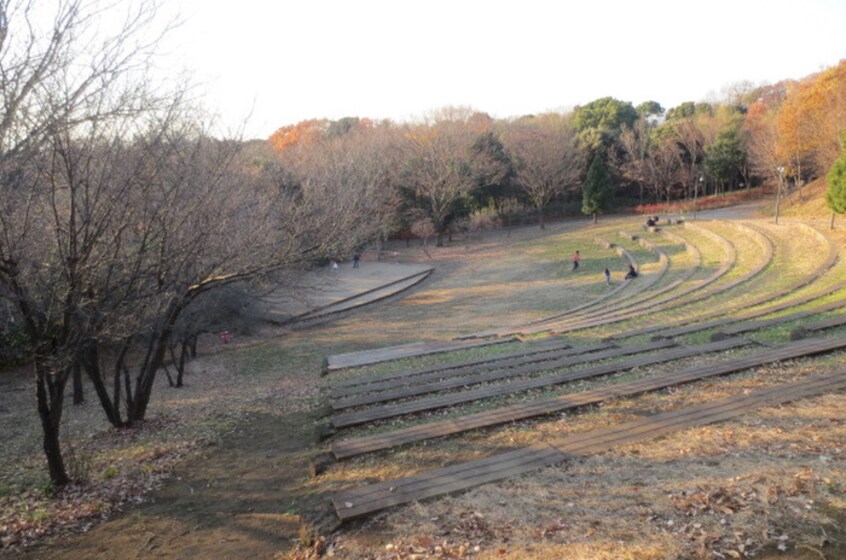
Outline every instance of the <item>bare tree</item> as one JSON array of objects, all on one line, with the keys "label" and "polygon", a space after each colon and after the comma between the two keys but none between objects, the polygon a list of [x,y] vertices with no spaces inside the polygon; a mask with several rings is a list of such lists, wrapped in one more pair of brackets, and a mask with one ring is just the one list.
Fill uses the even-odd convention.
[{"label": "bare tree", "polygon": [[584,156],[577,146],[577,137],[575,132],[564,119],[557,115],[545,115],[533,119],[517,121],[508,125],[503,135],[503,142],[513,157],[517,183],[535,208],[541,229],[544,228],[544,210],[549,203],[571,187],[577,186],[585,165]]},{"label": "bare tree", "polygon": [[361,215],[343,211],[339,219],[328,185],[308,186],[298,191],[277,188],[241,158],[241,142],[212,140],[180,94],[152,95],[137,72],[146,48],[136,38],[153,17],[155,6],[142,4],[123,29],[92,56],[85,38],[95,35],[98,10],[83,2],[60,3],[52,32],[38,32],[34,4],[0,5],[0,22],[21,22],[24,35],[2,34],[0,93],[6,109],[0,130],[0,293],[14,308],[31,343],[35,390],[51,482],[58,487],[68,482],[59,443],[65,386],[74,367],[84,365],[110,423],[120,427],[144,420],[156,377],[164,362],[183,313],[211,290],[288,267],[304,266],[328,254],[347,233],[348,223]]},{"label": "bare tree", "polygon": [[459,216],[477,183],[471,162],[470,152],[475,136],[472,129],[462,120],[440,120],[430,125],[421,125],[409,128],[406,137],[406,164],[402,178],[402,188],[411,203],[413,211],[426,217],[431,223],[436,235],[436,246],[443,246],[443,236],[454,219]]}]

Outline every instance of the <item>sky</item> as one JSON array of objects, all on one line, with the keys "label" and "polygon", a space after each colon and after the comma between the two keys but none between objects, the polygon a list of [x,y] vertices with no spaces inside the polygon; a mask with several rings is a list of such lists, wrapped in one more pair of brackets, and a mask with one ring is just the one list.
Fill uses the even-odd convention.
[{"label": "sky", "polygon": [[266,138],[281,126],[312,118],[336,119],[348,116],[409,122],[445,106],[469,106],[498,118],[568,109],[608,95],[634,104],[655,99],[667,109],[685,101],[719,99],[726,87],[745,80],[757,84],[800,78],[836,64],[846,56],[841,27],[846,20],[846,0],[710,0],[706,2],[681,2],[669,0],[487,0],[171,0],[163,5],[164,17],[178,16],[181,22],[165,40],[160,70],[174,76],[187,70],[203,103],[216,115],[220,134],[239,131],[247,138]]}]

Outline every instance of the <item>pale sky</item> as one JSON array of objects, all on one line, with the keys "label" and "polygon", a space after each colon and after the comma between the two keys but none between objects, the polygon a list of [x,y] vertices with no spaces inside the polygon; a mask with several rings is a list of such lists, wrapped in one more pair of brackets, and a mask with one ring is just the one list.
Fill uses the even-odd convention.
[{"label": "pale sky", "polygon": [[310,118],[368,117],[375,119],[412,120],[444,105],[466,105],[500,118],[569,108],[607,95],[636,104],[654,99],[667,108],[689,100],[698,101],[719,96],[726,86],[744,80],[758,83],[800,78],[846,58],[842,29],[846,21],[846,0],[710,0],[706,2],[679,2],[675,0],[506,1],[442,0],[170,0],[164,9],[180,12],[183,22],[168,38],[165,68],[189,70],[208,107],[220,116],[220,130],[236,129],[245,121],[244,136],[266,138],[278,127]]}]

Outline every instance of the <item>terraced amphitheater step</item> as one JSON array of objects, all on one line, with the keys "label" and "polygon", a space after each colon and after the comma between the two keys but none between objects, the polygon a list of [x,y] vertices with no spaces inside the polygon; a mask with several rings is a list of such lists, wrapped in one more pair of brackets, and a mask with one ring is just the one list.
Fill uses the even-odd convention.
[{"label": "terraced amphitheater step", "polygon": [[331,407],[336,410],[369,404],[385,402],[476,385],[511,379],[541,372],[570,367],[591,362],[625,356],[640,352],[664,348],[670,346],[665,344],[660,346],[629,347],[625,348],[617,347],[581,354],[565,350],[565,355],[554,359],[531,362],[475,371],[466,372],[445,378],[440,372],[422,380],[415,378],[418,384],[410,384],[405,380],[379,391],[356,395],[330,402]]},{"label": "terraced amphitheater step", "polygon": [[817,322],[804,325],[791,331],[791,340],[796,340],[806,338],[809,333],[821,331],[846,325],[846,315],[841,315]]},{"label": "terraced amphitheater step", "polygon": [[[609,389],[604,388],[531,401],[498,408],[442,421],[428,423],[374,435],[338,441],[332,445],[332,453],[338,460],[397,446],[477,429],[489,427],[597,403],[614,397],[629,396],[678,384],[681,374],[674,376],[665,376],[614,385]],[[599,366],[588,373],[583,369],[581,373],[607,374],[620,372],[639,367],[644,367],[709,353],[723,351],[753,343],[744,339],[735,339],[686,347],[673,348],[659,354],[639,356],[615,367]],[[685,372],[697,379],[726,372],[724,365],[722,369],[711,367],[694,368]]]},{"label": "terraced amphitheater step", "polygon": [[721,338],[735,336],[739,334],[751,332],[770,327],[780,325],[826,312],[839,309],[846,307],[846,299],[840,301],[836,301],[816,308],[800,311],[769,319],[765,319],[745,322],[726,327],[712,334],[712,340],[716,340]]},{"label": "terraced amphitheater step", "polygon": [[551,332],[561,334],[621,322],[640,317],[646,314],[675,309],[685,305],[697,302],[729,289],[754,277],[766,268],[772,257],[772,252],[765,251],[764,257],[757,266],[742,276],[728,283],[724,286],[714,286],[712,285],[729,272],[736,260],[736,251],[731,243],[726,239],[710,231],[698,227],[701,231],[706,231],[720,241],[728,255],[727,261],[722,264],[720,268],[706,278],[676,293],[668,293],[659,298],[645,301],[637,305],[612,312],[605,316],[584,320],[564,321],[559,324],[549,326],[536,330],[528,330],[524,332]]},{"label": "terraced amphitheater step", "polygon": [[[336,428],[342,428],[394,417],[436,409],[473,401],[551,386],[575,380],[613,372],[620,368],[621,364],[605,364],[597,367],[509,382],[505,384],[491,385],[465,391],[451,393],[409,401],[398,404],[369,408],[364,410],[337,414],[331,417],[331,424]],[[613,356],[617,357],[662,349],[673,346],[672,341],[665,340],[639,345],[620,348],[615,350]],[[613,357],[610,349],[605,357]]]},{"label": "terraced amphitheater step", "polygon": [[[764,307],[762,309],[738,313],[734,317],[728,316],[722,306],[712,312],[699,315],[695,317],[684,318],[632,330],[609,337],[610,340],[620,340],[636,336],[651,335],[653,339],[662,338],[671,338],[703,331],[741,321],[752,319],[800,305],[831,294],[846,287],[846,282],[841,282],[835,285],[820,289],[811,294],[785,302]],[[812,284],[832,269],[838,258],[838,248],[833,243],[829,243],[829,250],[825,261],[808,275],[778,290],[770,291],[743,302],[743,308],[749,309],[780,298]]]},{"label": "terraced amphitheater step", "polygon": [[326,371],[356,367],[389,361],[466,349],[515,341],[516,339],[511,337],[494,340],[458,341],[454,340],[430,342],[417,342],[387,347],[377,348],[329,356],[326,361]]},{"label": "terraced amphitheater step", "polygon": [[543,444],[515,450],[474,461],[462,463],[416,475],[353,488],[332,495],[331,500],[339,519],[344,522],[371,514],[395,506],[468,489],[489,482],[500,480],[579,457],[595,454],[623,444],[652,439],[684,429],[723,421],[738,417],[754,409],[781,404],[834,391],[846,389],[846,373],[839,372],[792,383],[788,383],[699,405],[663,413],[621,424],[610,428],[577,434],[557,439],[550,444]]},{"label": "terraced amphitheater step", "polygon": [[560,349],[540,349],[530,352],[504,354],[497,357],[489,357],[442,365],[391,372],[377,378],[371,378],[371,382],[339,387],[332,390],[330,396],[335,399],[345,399],[364,393],[388,390],[443,379],[469,375],[491,370],[517,367],[539,362],[545,362],[616,348],[618,346],[607,342],[573,347],[565,345]]}]

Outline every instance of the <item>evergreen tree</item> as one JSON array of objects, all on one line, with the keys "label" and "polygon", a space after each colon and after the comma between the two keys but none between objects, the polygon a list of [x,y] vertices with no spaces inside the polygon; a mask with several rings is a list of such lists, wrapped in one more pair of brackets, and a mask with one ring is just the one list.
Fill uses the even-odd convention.
[{"label": "evergreen tree", "polygon": [[595,224],[597,220],[597,214],[601,213],[607,210],[611,199],[612,191],[610,176],[604,160],[601,155],[595,155],[588,170],[586,178],[582,188],[583,193],[582,202],[582,213],[588,215],[592,215]]},{"label": "evergreen tree", "polygon": [[832,211],[831,225],[833,228],[834,218],[834,214],[842,214],[846,213],[846,134],[841,141],[841,154],[832,166],[827,176],[828,186],[828,190],[826,194],[826,201],[828,206]]}]

